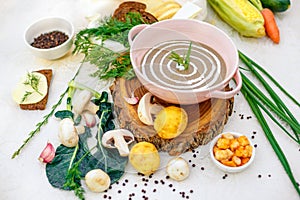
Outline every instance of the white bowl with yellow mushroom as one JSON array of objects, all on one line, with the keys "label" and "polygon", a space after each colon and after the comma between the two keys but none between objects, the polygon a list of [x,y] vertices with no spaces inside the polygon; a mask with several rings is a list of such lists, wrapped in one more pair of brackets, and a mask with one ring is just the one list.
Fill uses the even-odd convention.
[{"label": "white bowl with yellow mushroom", "polygon": [[250,166],[253,162],[255,157],[255,149],[252,143],[248,138],[248,137],[240,133],[234,132],[224,132],[217,136],[211,141],[210,146],[210,156],[214,164],[220,169],[226,172],[233,173],[240,172],[244,170]]}]

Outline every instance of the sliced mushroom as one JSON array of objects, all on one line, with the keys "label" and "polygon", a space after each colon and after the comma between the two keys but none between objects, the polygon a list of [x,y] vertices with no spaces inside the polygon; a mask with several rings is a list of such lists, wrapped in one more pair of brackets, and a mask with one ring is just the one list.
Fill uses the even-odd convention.
[{"label": "sliced mushroom", "polygon": [[93,95],[90,91],[84,90],[83,90],[75,97],[74,98],[73,105],[73,109],[75,113],[80,114],[82,114],[83,111],[88,111],[93,114],[97,114],[96,113],[99,108],[99,107],[92,102],[91,101],[91,97],[92,99]]},{"label": "sliced mushroom", "polygon": [[117,148],[120,154],[120,156],[128,156],[129,154],[129,150],[128,145],[134,141],[134,137],[132,133],[128,130],[124,129],[114,129],[116,130],[111,130],[106,132],[103,136],[102,139],[102,145],[108,148]]},{"label": "sliced mushroom", "polygon": [[157,114],[162,108],[163,110],[163,106],[160,105],[155,103],[153,104],[151,101],[153,95],[149,92],[145,94],[141,99],[138,106],[138,116],[139,118],[144,124],[149,125],[153,125],[154,121],[152,115],[153,114]]}]

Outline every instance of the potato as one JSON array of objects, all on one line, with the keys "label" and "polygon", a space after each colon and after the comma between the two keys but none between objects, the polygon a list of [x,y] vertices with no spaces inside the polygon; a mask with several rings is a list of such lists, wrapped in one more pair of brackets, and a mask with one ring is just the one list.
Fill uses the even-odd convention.
[{"label": "potato", "polygon": [[159,136],[164,139],[171,139],[176,137],[182,133],[185,129],[187,127],[188,121],[188,116],[184,109],[174,106],[168,106],[170,107],[166,107],[159,112],[156,117],[154,123],[154,128]]},{"label": "potato", "polygon": [[153,173],[159,168],[160,164],[160,157],[158,151],[155,146],[151,143],[147,142],[139,142],[132,147],[129,154],[129,161],[132,166],[139,172],[145,175],[149,175]]}]

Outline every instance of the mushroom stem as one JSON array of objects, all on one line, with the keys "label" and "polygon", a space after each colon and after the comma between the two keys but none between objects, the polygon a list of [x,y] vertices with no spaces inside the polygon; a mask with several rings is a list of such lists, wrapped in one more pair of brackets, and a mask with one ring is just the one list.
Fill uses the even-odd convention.
[{"label": "mushroom stem", "polygon": [[124,157],[129,155],[129,150],[128,145],[124,137],[115,137],[114,140],[114,144],[117,149],[118,149],[120,156],[123,156]]},{"label": "mushroom stem", "polygon": [[116,130],[111,130],[106,132],[103,136],[102,139],[102,145],[108,148],[117,148],[119,152],[120,156],[124,156],[124,157],[129,155],[129,150],[128,145],[132,142],[134,141],[134,136],[129,130],[123,129],[114,129]]}]

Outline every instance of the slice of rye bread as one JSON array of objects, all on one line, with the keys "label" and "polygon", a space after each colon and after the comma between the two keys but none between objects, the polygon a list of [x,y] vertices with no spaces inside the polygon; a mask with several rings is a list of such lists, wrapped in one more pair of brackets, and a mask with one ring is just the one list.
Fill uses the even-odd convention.
[{"label": "slice of rye bread", "polygon": [[147,5],[139,2],[129,1],[128,1],[120,4],[118,8],[114,11],[113,16],[115,18],[119,20],[120,21],[126,21],[126,15],[130,12],[136,12],[140,13],[142,17],[145,22],[146,23],[150,24],[159,21],[150,13],[145,11]]},{"label": "slice of rye bread", "polygon": [[45,69],[36,71],[34,71],[39,73],[44,74],[47,80],[47,85],[48,87],[46,96],[40,101],[36,103],[32,104],[20,104],[20,108],[24,110],[43,110],[47,107],[46,106],[48,99],[48,95],[50,86],[53,73],[52,74],[52,69]]}]

